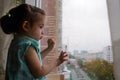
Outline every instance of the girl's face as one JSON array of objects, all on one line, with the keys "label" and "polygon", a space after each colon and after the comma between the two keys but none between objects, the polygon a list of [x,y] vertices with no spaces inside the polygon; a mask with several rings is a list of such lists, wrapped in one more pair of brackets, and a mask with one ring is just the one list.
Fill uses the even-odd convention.
[{"label": "girl's face", "polygon": [[40,19],[32,24],[34,25],[29,27],[29,31],[27,32],[28,36],[29,36],[34,39],[38,40],[42,39],[43,35],[43,33],[44,29],[43,31],[44,28],[45,16],[42,16],[41,19]]}]

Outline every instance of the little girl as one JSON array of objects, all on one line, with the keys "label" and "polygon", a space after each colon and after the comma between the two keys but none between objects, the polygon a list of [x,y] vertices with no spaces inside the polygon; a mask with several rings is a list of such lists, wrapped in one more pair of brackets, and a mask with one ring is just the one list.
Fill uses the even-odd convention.
[{"label": "little girl", "polygon": [[55,43],[54,42],[52,39],[48,39],[47,44],[48,42],[48,47],[44,50],[40,52],[39,44],[39,40],[42,39],[43,35],[43,31],[45,18],[45,12],[37,7],[26,4],[22,4],[10,10],[7,14],[3,16],[0,20],[1,27],[4,33],[9,34],[13,34],[14,36],[13,40],[12,40],[9,48],[7,60],[6,71],[5,80],[46,80],[46,78],[45,76],[54,69],[68,59],[68,55],[64,52],[62,51],[58,59],[54,60],[51,64],[44,65],[46,64],[42,64],[42,60],[53,48]]}]

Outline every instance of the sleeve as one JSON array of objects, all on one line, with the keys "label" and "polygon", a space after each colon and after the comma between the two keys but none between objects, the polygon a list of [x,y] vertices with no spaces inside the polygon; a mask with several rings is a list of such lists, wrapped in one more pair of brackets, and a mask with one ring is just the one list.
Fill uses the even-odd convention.
[{"label": "sleeve", "polygon": [[23,52],[24,50],[23,55],[24,57],[28,49],[31,45],[31,42],[29,41],[27,42],[25,42],[23,48]]},{"label": "sleeve", "polygon": [[27,51],[30,46],[34,47],[34,48],[37,53],[38,50],[35,46],[31,41],[26,41],[28,42],[25,42],[22,48],[23,48],[23,55],[21,56],[25,56],[25,55]]}]

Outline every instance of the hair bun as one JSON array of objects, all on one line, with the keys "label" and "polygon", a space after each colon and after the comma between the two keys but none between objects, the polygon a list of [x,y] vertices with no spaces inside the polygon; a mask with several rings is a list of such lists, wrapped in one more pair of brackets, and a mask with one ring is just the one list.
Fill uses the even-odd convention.
[{"label": "hair bun", "polygon": [[[9,34],[12,32],[12,28],[9,27],[13,26],[11,24],[10,17],[7,15],[3,16],[0,20],[0,24],[2,29],[4,33]],[[9,25],[9,26],[8,27],[8,25]]]}]

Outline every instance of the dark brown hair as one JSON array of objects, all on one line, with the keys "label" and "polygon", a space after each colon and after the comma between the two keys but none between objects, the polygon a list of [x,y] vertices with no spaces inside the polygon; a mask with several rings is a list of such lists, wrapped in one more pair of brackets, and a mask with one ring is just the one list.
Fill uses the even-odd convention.
[{"label": "dark brown hair", "polygon": [[33,23],[36,19],[38,16],[37,16],[39,13],[43,15],[45,15],[45,12],[41,9],[34,6],[32,6],[28,4],[22,4],[16,7],[11,9],[8,13],[9,14],[7,14],[0,18],[0,24],[3,31],[3,32],[7,34],[16,33],[18,32],[22,23],[27,20],[27,22],[28,20],[30,24],[34,24]]}]

